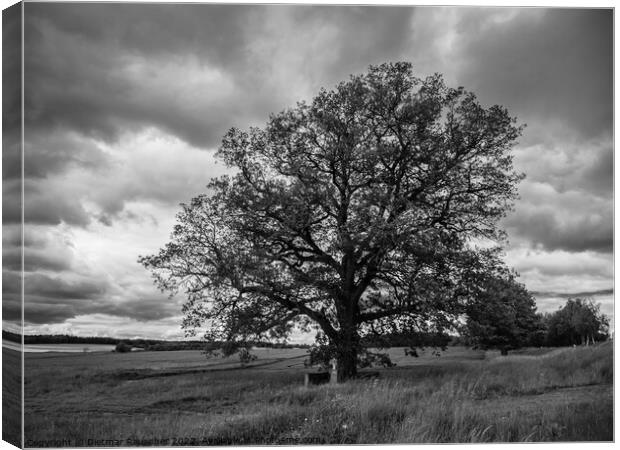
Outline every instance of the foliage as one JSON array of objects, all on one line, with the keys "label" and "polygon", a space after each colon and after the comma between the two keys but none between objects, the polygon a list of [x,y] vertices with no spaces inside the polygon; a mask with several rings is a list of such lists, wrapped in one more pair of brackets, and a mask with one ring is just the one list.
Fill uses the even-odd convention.
[{"label": "foliage", "polygon": [[336,357],[336,349],[329,341],[325,334],[318,332],[316,338],[315,343],[307,350],[309,357],[303,362],[305,367],[317,366],[324,371],[330,370],[332,360]]},{"label": "foliage", "polygon": [[600,312],[600,305],[594,303],[590,300],[579,298],[569,298],[564,306],[555,312],[546,316],[545,319],[547,327],[546,344],[550,346],[557,346],[578,345],[603,341],[608,338],[609,324],[609,320],[605,315]]},{"label": "foliage", "polygon": [[[318,333],[314,344],[308,350],[309,357],[303,362],[305,367],[317,366],[322,370],[330,370],[332,361],[337,358],[338,350],[334,344],[330,343],[326,336],[322,333]],[[362,368],[374,366],[391,367],[395,366],[391,359],[387,353],[374,351],[363,344],[358,350],[357,357],[356,366]]]},{"label": "foliage", "polygon": [[440,332],[452,326],[468,296],[467,280],[497,264],[496,251],[479,249],[472,245],[474,239],[501,241],[503,233],[496,224],[511,207],[521,175],[514,171],[509,151],[522,130],[502,106],[482,107],[473,94],[462,88],[447,88],[439,74],[423,79],[414,76],[409,63],[392,63],[371,67],[366,74],[355,75],[332,90],[322,89],[310,104],[302,102],[295,107],[271,116],[266,126],[245,131],[233,128],[225,135],[217,156],[237,173],[212,180],[208,185],[208,192],[183,205],[169,243],[157,254],[140,258],[140,262],[152,272],[159,287],[173,294],[182,291],[186,296],[183,326],[189,334],[205,329],[205,340],[239,343],[259,340],[285,338],[294,329],[321,329],[336,354],[341,379],[355,375],[361,337],[391,333]]},{"label": "foliage", "polygon": [[487,276],[485,281],[479,284],[473,299],[466,308],[467,320],[465,332],[473,346],[486,349],[493,348],[500,349],[504,355],[510,350],[529,344],[534,336],[542,332],[543,325],[536,311],[535,300],[525,287],[516,281],[513,274],[506,273],[502,275]]},{"label": "foliage", "polygon": [[[99,344],[116,345],[120,340],[116,338],[106,337],[59,335],[23,335],[24,344]],[[19,343],[22,341],[22,335],[3,330],[2,335],[3,339]]]},{"label": "foliage", "polygon": [[124,341],[120,341],[116,346],[115,348],[115,352],[122,353],[130,352],[132,350],[132,346]]},{"label": "foliage", "polygon": [[366,347],[380,348],[405,347],[405,355],[418,356],[418,349],[423,350],[428,347],[433,348],[435,353],[439,355],[441,350],[445,350],[452,338],[448,334],[441,332],[417,332],[386,333],[380,335],[376,334],[370,334],[362,338],[361,342]]},{"label": "foliage", "polygon": [[238,352],[239,359],[242,365],[248,364],[251,362],[256,360],[257,356],[253,354],[246,348],[241,348]]}]

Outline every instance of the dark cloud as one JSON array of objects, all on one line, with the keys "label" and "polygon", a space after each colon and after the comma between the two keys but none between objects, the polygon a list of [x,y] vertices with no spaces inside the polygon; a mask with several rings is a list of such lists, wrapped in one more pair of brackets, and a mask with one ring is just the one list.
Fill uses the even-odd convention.
[{"label": "dark cloud", "polygon": [[[109,168],[109,157],[92,141],[74,133],[62,133],[56,132],[38,133],[34,131],[29,134],[24,146],[23,158],[24,168],[24,218],[27,223],[55,225],[63,223],[80,226],[86,226],[91,219],[82,204],[84,192],[66,190],[64,186],[55,185],[50,179],[55,176],[62,179],[68,170],[75,169],[98,172]],[[8,143],[5,138],[5,145],[3,149],[3,223],[21,223],[22,193],[22,154],[19,140]],[[81,186],[74,186],[79,190]]]},{"label": "dark cloud", "polygon": [[170,302],[165,295],[154,295],[150,292],[148,297],[144,297],[119,304],[104,304],[99,307],[91,309],[89,312],[101,313],[121,317],[128,317],[142,322],[146,321],[159,320],[165,319],[179,314],[180,310],[179,306],[175,303]]},{"label": "dark cloud", "polygon": [[24,220],[26,223],[37,224],[57,225],[63,222],[71,225],[84,226],[90,222],[90,217],[81,204],[78,199],[72,196],[72,192],[52,192],[48,191],[42,186],[32,183],[26,183],[25,187],[24,202]]},{"label": "dark cloud", "polygon": [[17,178],[12,180],[3,180],[2,185],[2,219],[3,229],[5,224],[22,224],[22,187],[20,178]]},{"label": "dark cloud", "polygon": [[3,321],[6,321],[18,326],[21,327],[22,321],[22,312],[21,301],[19,297],[15,296],[10,296],[4,297],[3,295],[2,309],[2,313]]},{"label": "dark cloud", "polygon": [[52,304],[34,302],[32,299],[25,304],[24,311],[25,324],[48,324],[61,323],[76,316],[75,308],[71,305],[58,303]]},{"label": "dark cloud", "polygon": [[3,181],[17,180],[21,179],[22,173],[22,154],[21,135],[13,130],[6,133],[3,129],[2,146],[2,177]]},{"label": "dark cloud", "polygon": [[538,297],[556,297],[568,299],[569,298],[587,298],[596,297],[604,295],[613,295],[613,289],[604,289],[606,290],[589,291],[569,293],[549,292],[536,292],[538,291],[531,292],[533,296]]},{"label": "dark cloud", "polygon": [[[67,5],[38,3],[27,6],[25,40],[27,50],[25,88],[27,123],[37,128],[62,127],[105,139],[116,139],[120,131],[132,126],[154,125],[170,131],[199,146],[216,144],[227,127],[231,126],[221,114],[213,114],[214,109],[223,106],[212,99],[212,93],[199,90],[207,86],[200,83],[188,86],[187,71],[179,71],[176,78],[165,76],[165,80],[158,80],[158,74],[168,62],[175,68],[196,60],[198,67],[224,69],[243,60],[246,12],[248,7],[191,5],[173,5],[75,4]],[[187,101],[203,99],[205,104],[198,110]],[[148,82],[165,83],[151,90]],[[209,87],[216,91],[221,88],[216,81]],[[233,79],[234,69],[231,74],[222,75],[223,79]],[[195,91],[183,95],[186,87]],[[231,99],[243,105],[242,98]]]},{"label": "dark cloud", "polygon": [[61,272],[71,270],[74,256],[69,242],[56,234],[50,234],[40,227],[36,229],[30,224],[26,225],[22,242],[22,228],[17,224],[12,225],[4,224],[2,240],[2,263],[3,269],[14,271],[22,271],[22,251],[24,256],[23,270],[27,272],[43,271],[52,272]]},{"label": "dark cloud", "polygon": [[[96,272],[81,260],[75,263],[74,245],[58,231],[50,230],[48,226],[28,224],[24,231],[24,315],[27,323],[36,324],[62,323],[66,320],[89,314],[104,314],[116,317],[124,317],[140,321],[162,320],[179,314],[180,305],[166,296],[151,289],[152,283],[145,272],[143,279],[133,277],[128,281],[114,279],[101,272]],[[21,273],[20,269],[22,248],[21,229],[18,225],[3,225],[3,316],[5,320],[19,320],[21,316]]]},{"label": "dark cloud", "polygon": [[91,299],[59,299],[51,297],[27,296],[24,306],[24,319],[27,324],[45,324],[62,323],[69,319],[88,314],[104,314],[116,317],[133,319],[142,322],[165,319],[179,314],[179,308],[174,306],[166,305],[165,298],[141,299],[140,301],[126,302],[118,304],[107,302],[102,299],[95,300]]},{"label": "dark cloud", "polygon": [[[21,47],[22,29],[21,24],[22,4],[18,3],[2,11],[2,53],[3,57],[2,72],[2,117],[3,137],[12,132],[18,134],[21,127],[21,88],[22,84],[21,63],[22,48]],[[4,156],[4,142],[3,144],[3,158]]]},{"label": "dark cloud", "polygon": [[479,9],[472,9],[461,21],[460,45],[466,57],[461,75],[464,83],[480,94],[481,100],[505,105],[523,121],[529,122],[523,142],[534,138],[538,141],[545,138],[557,139],[558,135],[548,133],[554,124],[561,124],[564,129],[588,139],[611,130],[613,114],[613,9],[525,9],[510,21],[488,21],[481,27],[477,20]]},{"label": "dark cloud", "polygon": [[8,294],[21,294],[21,273],[7,270],[3,269],[2,274],[2,283],[3,295]]},{"label": "dark cloud", "polygon": [[[30,272],[41,270],[52,271],[57,272],[71,269],[70,262],[66,259],[65,255],[51,254],[34,250],[25,247],[24,252],[24,262],[23,271]],[[2,263],[4,267],[10,270],[21,270],[22,264],[22,249],[18,247],[2,249]]]},{"label": "dark cloud", "polygon": [[21,217],[20,208],[21,192],[14,180],[19,182],[22,170],[21,161],[21,86],[22,82],[21,71],[21,2],[3,11],[2,16],[3,33],[2,44],[3,57],[2,72],[2,192],[3,205],[2,210],[3,223],[2,227],[3,235],[2,276],[3,280],[2,291],[2,316],[4,321],[11,321],[21,325],[22,310],[21,295],[21,274],[10,272],[11,267],[20,271],[21,263],[14,254],[6,254],[5,238],[15,228],[14,237],[21,236],[21,225],[13,226],[7,225],[7,218],[17,215],[19,224]]},{"label": "dark cloud", "polygon": [[21,247],[22,246],[42,251],[49,249],[52,242],[63,247],[71,246],[70,242],[62,236],[57,235],[49,235],[45,233],[46,230],[36,227],[31,224],[27,224],[23,229],[19,224],[3,224],[2,233],[2,242],[3,248]]},{"label": "dark cloud", "polygon": [[[353,74],[365,72],[369,65],[401,59],[402,54],[409,48],[412,29],[411,20],[417,9],[410,7],[382,7],[357,5],[359,6],[290,6],[286,8],[288,14],[286,18],[294,23],[286,30],[290,33],[300,29],[305,33],[318,35],[321,31],[332,32],[331,38],[323,42],[325,46],[306,48],[302,45],[300,49],[308,58],[298,70],[303,70],[305,78],[308,74],[316,94],[321,87],[330,89]],[[274,9],[266,9],[261,12],[266,19],[273,13]],[[283,41],[292,36],[282,36]]]},{"label": "dark cloud", "polygon": [[118,305],[102,302],[84,301],[80,302],[58,301],[51,302],[48,298],[32,297],[25,302],[24,319],[27,324],[48,324],[61,323],[81,315],[92,314],[106,314],[114,317],[135,319],[140,322],[155,320],[161,320],[178,314],[178,310],[171,311],[162,306],[163,303],[161,299],[151,304],[138,302]]},{"label": "dark cloud", "polygon": [[[373,63],[404,58],[416,59],[440,39],[453,10],[437,8],[231,5],[63,4],[27,4],[26,45],[26,99],[29,124],[35,127],[61,126],[103,138],[117,138],[120,130],[133,126],[155,125],[198,146],[216,146],[227,127],[263,122],[268,114],[291,104],[301,96],[294,91],[302,85],[311,89],[310,95],[323,85],[328,87]],[[537,140],[548,134],[550,122],[558,121],[588,137],[611,127],[611,32],[611,10],[515,9],[472,8],[459,10],[453,53],[448,61],[462,83],[480,93],[485,101],[502,103],[531,123],[524,139],[530,139],[534,128]],[[416,34],[411,17],[427,17],[428,36]],[[498,11],[516,12],[509,20],[497,20]],[[181,69],[178,73],[171,71],[170,64]],[[191,72],[200,72],[197,79]]]},{"label": "dark cloud", "polygon": [[594,214],[587,210],[583,211],[555,210],[553,206],[529,207],[521,203],[515,212],[503,222],[510,236],[516,239],[525,239],[532,248],[540,247],[546,250],[563,250],[571,252],[591,251],[609,253],[613,252],[613,219],[610,211],[606,209]]},{"label": "dark cloud", "polygon": [[581,179],[576,181],[575,185],[583,187],[585,190],[601,196],[611,198],[613,194],[614,157],[612,147],[602,152],[593,156],[585,166],[583,170],[580,174]]},{"label": "dark cloud", "polygon": [[26,6],[27,16],[32,27],[27,27],[26,44],[39,44],[47,37],[42,30],[46,24],[51,24],[60,31],[81,41],[127,49],[128,53],[158,56],[167,56],[190,52],[198,54],[218,64],[226,64],[231,61],[239,61],[247,34],[248,22],[248,12],[253,8],[246,5],[214,5],[186,4],[182,5],[150,4],[49,4],[33,3]]},{"label": "dark cloud", "polygon": [[18,178],[10,181],[3,181],[2,188],[3,195],[2,216],[2,224],[18,224],[22,223],[22,199],[21,195],[22,191],[21,180]]},{"label": "dark cloud", "polygon": [[[71,192],[59,192],[37,182],[26,180],[24,186],[24,222],[33,224],[57,225],[63,223],[80,226],[86,226],[90,221],[90,217],[80,202],[79,198],[74,197]],[[21,183],[18,179],[3,183],[3,203],[2,214],[3,224],[10,224],[21,223],[22,214]]]},{"label": "dark cloud", "polygon": [[70,168],[78,168],[86,170],[99,170],[107,168],[110,164],[109,157],[103,150],[92,141],[73,133],[53,133],[48,132],[39,134],[29,133],[27,142],[24,148],[24,176],[30,179],[47,177],[53,174],[61,173]]},{"label": "dark cloud", "polygon": [[[74,277],[60,275],[50,276],[39,273],[26,273],[24,281],[25,290],[24,305],[24,318],[27,323],[61,323],[68,319],[87,314],[105,314],[118,317],[125,317],[141,321],[160,320],[179,314],[179,306],[174,302],[169,301],[165,295],[149,292],[148,296],[142,296],[136,297],[136,293],[128,290],[124,299],[120,300],[111,299],[119,288],[110,281],[95,277]],[[8,286],[14,289],[18,288],[16,282],[18,274],[6,271],[3,275],[3,283],[8,280]],[[7,291],[8,296],[14,296],[17,292]]]},{"label": "dark cloud", "polygon": [[25,302],[30,304],[31,298],[44,297],[50,299],[63,299],[67,300],[76,299],[93,299],[100,298],[106,291],[106,283],[103,281],[89,279],[89,280],[68,281],[57,276],[50,276],[39,273],[34,273],[30,274],[26,274],[24,281]]},{"label": "dark cloud", "polygon": [[2,274],[2,316],[4,321],[14,321],[21,320],[22,314],[21,287],[22,286],[21,273],[17,272],[13,272],[7,269],[3,265]]},{"label": "dark cloud", "polygon": [[[352,72],[362,70],[370,63],[382,62],[399,53],[409,30],[410,8],[262,6],[234,5],[71,5],[35,3],[27,6],[25,79],[27,124],[36,128],[62,127],[104,139],[116,139],[122,129],[153,125],[174,134],[199,147],[216,147],[227,128],[265,122],[269,113],[290,105],[300,99],[295,91],[296,82],[309,80],[313,90],[321,87],[311,80],[320,77],[320,83],[338,81]],[[296,59],[296,66],[287,68],[287,62],[271,58],[254,39],[266,32],[269,51],[281,52]],[[301,33],[312,39],[327,39],[318,47],[290,47]],[[328,39],[316,34],[322,29],[331,30]],[[284,71],[286,79],[279,79],[277,74]]]}]

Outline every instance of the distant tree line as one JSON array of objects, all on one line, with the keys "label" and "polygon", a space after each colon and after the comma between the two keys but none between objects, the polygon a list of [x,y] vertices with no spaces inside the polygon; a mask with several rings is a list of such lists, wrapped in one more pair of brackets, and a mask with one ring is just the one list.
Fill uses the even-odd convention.
[{"label": "distant tree line", "polygon": [[[125,339],[109,337],[75,336],[65,334],[63,335],[24,335],[24,344],[71,344],[112,345],[117,346],[122,344],[123,349],[127,347],[131,348],[135,347],[150,351],[198,350],[204,350],[206,345],[204,341],[199,340],[185,341],[173,341],[146,339]],[[252,346],[264,348],[291,348],[308,347],[308,345],[300,344],[277,343],[267,342],[257,342]],[[2,335],[3,340],[21,343],[22,335],[3,330]]]},{"label": "distant tree line", "polygon": [[378,335],[369,335],[361,338],[361,342],[364,347],[371,348],[380,348],[401,347],[420,348],[430,347],[439,348],[446,348],[450,343],[453,337],[448,334],[440,332],[424,332],[404,333],[393,333]]},{"label": "distant tree line", "polygon": [[[150,351],[163,351],[186,350],[207,350],[214,345],[212,342],[208,344],[203,341],[160,341],[156,343],[144,346],[143,349]],[[261,342],[256,342],[251,345],[257,348],[305,348],[309,346],[306,344],[293,344],[283,343]],[[221,346],[223,343],[214,343],[217,345]]]},{"label": "distant tree line", "polygon": [[493,348],[500,349],[505,353],[509,350],[530,346],[541,347],[555,347],[591,344],[609,339],[609,318],[600,312],[600,306],[589,299],[577,298],[569,298],[564,306],[551,313],[536,313],[529,296],[525,290],[504,290],[498,302],[497,297],[492,301],[478,304],[471,312],[461,334],[452,338],[450,345],[464,345],[487,349]]},{"label": "distant tree line", "polygon": [[542,321],[545,326],[545,337],[542,344],[548,346],[558,346],[587,345],[595,342],[604,341],[609,338],[609,320],[605,315],[600,312],[600,306],[587,299],[576,298],[568,300],[564,307],[551,314],[546,314],[542,317]]},{"label": "distant tree line", "polygon": [[[81,337],[69,335],[24,335],[24,344],[90,344],[115,345],[121,340],[119,339],[107,337]],[[3,330],[2,335],[3,339],[14,342],[21,343],[23,335]]]},{"label": "distant tree line", "polygon": [[12,333],[5,330],[3,330],[2,333],[3,340],[11,341],[12,342],[21,343],[22,339],[20,334]]}]

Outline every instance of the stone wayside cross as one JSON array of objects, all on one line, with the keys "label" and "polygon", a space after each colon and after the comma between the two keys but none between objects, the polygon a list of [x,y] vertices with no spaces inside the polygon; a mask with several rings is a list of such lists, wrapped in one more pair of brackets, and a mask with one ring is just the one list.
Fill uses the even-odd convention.
[{"label": "stone wayside cross", "polygon": [[330,382],[330,384],[335,384],[339,381],[337,380],[338,374],[337,367],[337,363],[336,359],[332,359],[331,362]]},{"label": "stone wayside cross", "polygon": [[304,386],[309,387],[310,385],[314,385],[327,383],[332,384],[336,384],[338,380],[337,368],[337,364],[336,360],[331,360],[331,370],[328,372],[314,372],[316,373],[309,372],[304,374]]}]

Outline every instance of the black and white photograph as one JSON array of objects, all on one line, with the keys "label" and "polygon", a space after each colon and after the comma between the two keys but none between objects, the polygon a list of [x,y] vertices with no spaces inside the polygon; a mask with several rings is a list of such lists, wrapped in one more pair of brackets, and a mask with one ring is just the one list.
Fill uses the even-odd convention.
[{"label": "black and white photograph", "polygon": [[278,446],[614,441],[614,6],[453,6],[393,4],[71,2],[27,1],[2,7],[2,439],[19,448]]}]

